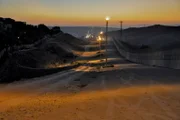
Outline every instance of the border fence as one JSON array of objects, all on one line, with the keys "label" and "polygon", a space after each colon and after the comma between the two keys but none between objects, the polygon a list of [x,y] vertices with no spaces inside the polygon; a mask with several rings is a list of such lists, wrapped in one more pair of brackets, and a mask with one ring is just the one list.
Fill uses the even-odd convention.
[{"label": "border fence", "polygon": [[176,49],[160,51],[146,52],[141,53],[141,52],[132,51],[128,51],[124,45],[119,41],[117,39],[113,38],[113,42],[117,49],[120,54],[126,59],[133,62],[147,65],[163,67],[176,69],[180,69],[180,49]]}]

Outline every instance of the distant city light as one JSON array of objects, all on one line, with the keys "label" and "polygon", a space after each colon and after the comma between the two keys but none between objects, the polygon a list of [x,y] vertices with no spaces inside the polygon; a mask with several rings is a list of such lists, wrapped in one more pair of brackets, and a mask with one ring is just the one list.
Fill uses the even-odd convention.
[{"label": "distant city light", "polygon": [[85,37],[86,39],[91,37],[90,36],[88,33]]},{"label": "distant city light", "polygon": [[87,39],[95,37],[91,34],[86,34],[85,38]]}]

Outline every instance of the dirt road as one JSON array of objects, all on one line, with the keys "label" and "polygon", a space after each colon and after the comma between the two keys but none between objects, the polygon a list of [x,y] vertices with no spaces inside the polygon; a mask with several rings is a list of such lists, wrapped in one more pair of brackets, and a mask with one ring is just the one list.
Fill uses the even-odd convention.
[{"label": "dirt road", "polygon": [[114,65],[114,67],[100,69],[100,73],[98,69],[97,69],[100,63],[99,58],[91,58],[90,65],[85,65],[75,69],[62,72],[51,75],[13,83],[6,85],[1,85],[0,92],[0,119],[5,120],[32,120],[36,119],[41,120],[180,120],[180,87],[179,83],[180,79],[180,70],[152,67],[136,64],[125,60],[119,55],[111,42],[109,42],[108,57],[109,63]]}]

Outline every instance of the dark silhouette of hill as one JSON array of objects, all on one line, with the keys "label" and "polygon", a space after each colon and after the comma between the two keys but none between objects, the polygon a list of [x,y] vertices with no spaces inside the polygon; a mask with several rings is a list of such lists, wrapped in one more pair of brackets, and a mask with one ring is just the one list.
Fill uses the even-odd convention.
[{"label": "dark silhouette of hill", "polygon": [[10,18],[0,18],[0,50],[3,50],[1,49],[9,47],[13,48],[14,45],[18,45],[31,44],[42,38],[46,35],[52,35],[61,32],[60,27],[54,27],[51,29],[49,29],[46,25],[42,24],[40,24],[36,26],[28,24],[24,23],[26,22],[16,21]]},{"label": "dark silhouette of hill", "polygon": [[120,41],[122,41],[130,46],[135,49],[150,49],[148,48],[155,49],[163,50],[172,49],[178,49],[180,45],[180,26],[170,26],[158,25],[154,25],[152,26],[137,28],[130,28],[123,30],[123,36],[120,36],[120,31],[115,31],[108,33],[112,36],[116,36]]}]

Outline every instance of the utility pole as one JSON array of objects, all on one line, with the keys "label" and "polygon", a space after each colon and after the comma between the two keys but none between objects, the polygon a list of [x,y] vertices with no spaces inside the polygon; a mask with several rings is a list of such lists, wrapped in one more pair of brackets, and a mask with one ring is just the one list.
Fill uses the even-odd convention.
[{"label": "utility pole", "polygon": [[123,33],[123,21],[118,22],[120,23],[120,35],[122,39]]}]

